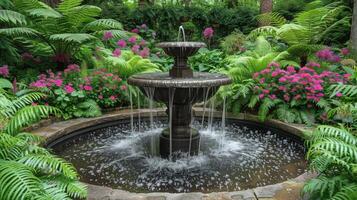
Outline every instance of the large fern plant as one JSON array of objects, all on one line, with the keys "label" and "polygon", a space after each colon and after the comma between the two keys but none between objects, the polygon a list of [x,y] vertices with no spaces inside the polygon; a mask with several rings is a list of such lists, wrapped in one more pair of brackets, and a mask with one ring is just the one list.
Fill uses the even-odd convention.
[{"label": "large fern plant", "polygon": [[52,155],[45,149],[36,145],[42,142],[42,138],[31,134],[23,132],[23,128],[41,119],[50,115],[59,115],[61,112],[56,108],[50,106],[34,105],[33,103],[44,97],[43,93],[27,90],[22,90],[16,93],[10,92],[12,88],[12,84],[5,79],[0,79],[0,119],[1,123],[0,132],[0,199],[5,200],[27,199],[60,200],[78,198],[85,198],[87,193],[85,185],[77,181],[77,174],[73,166],[63,160]]},{"label": "large fern plant", "polygon": [[357,199],[357,138],[345,129],[328,126],[319,126],[314,131],[306,133],[308,139],[306,143],[309,149],[307,153],[307,158],[309,162],[310,169],[316,171],[319,175],[315,178],[306,183],[303,189],[303,193],[308,194],[310,199],[323,200],[327,199],[332,200],[352,200]]},{"label": "large fern plant", "polygon": [[305,65],[310,55],[323,47],[320,45],[325,43],[324,41],[328,34],[335,31],[339,31],[340,26],[349,26],[351,19],[351,9],[337,2],[326,6],[312,7],[298,14],[292,22],[288,23],[280,14],[276,13],[265,14],[257,19],[263,21],[267,19],[271,22],[269,26],[260,27],[252,31],[248,37],[249,38],[253,39],[259,36],[273,37],[284,42],[289,45],[288,53],[294,55],[300,59],[301,66]]},{"label": "large fern plant", "polygon": [[26,49],[39,55],[52,56],[56,62],[62,62],[67,65],[78,51],[82,45],[92,43],[100,43],[104,33],[110,31],[113,37],[127,37],[129,33],[123,30],[122,24],[115,20],[111,19],[99,19],[102,10],[98,7],[89,5],[81,5],[82,0],[63,0],[57,7],[53,8],[38,0],[13,0],[13,10],[0,10],[0,21],[3,25],[0,29],[0,35],[6,39],[15,41],[23,45]]}]

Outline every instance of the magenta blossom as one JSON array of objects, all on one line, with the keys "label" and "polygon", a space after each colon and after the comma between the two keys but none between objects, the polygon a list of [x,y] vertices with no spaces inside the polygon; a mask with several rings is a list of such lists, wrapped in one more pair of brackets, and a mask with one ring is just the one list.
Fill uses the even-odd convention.
[{"label": "magenta blossom", "polygon": [[121,50],[118,48],[116,48],[113,52],[113,54],[112,52],[113,57],[119,57],[121,54]]},{"label": "magenta blossom", "polygon": [[118,41],[117,44],[118,46],[122,48],[126,47],[126,45],[127,45],[125,40],[122,39]]},{"label": "magenta blossom", "polygon": [[113,95],[109,97],[110,100],[114,101],[118,98],[117,97]]},{"label": "magenta blossom", "polygon": [[136,54],[140,53],[139,52],[140,46],[139,45],[135,45],[131,48],[132,52],[134,52]]},{"label": "magenta blossom", "polygon": [[135,28],[130,31],[133,33],[139,34],[137,33],[139,33],[139,29],[137,28]]},{"label": "magenta blossom", "polygon": [[127,90],[127,86],[125,85],[123,85],[119,88],[124,91]]},{"label": "magenta blossom", "polygon": [[146,45],[146,41],[145,40],[141,40],[139,44],[139,45],[144,46]]},{"label": "magenta blossom", "polygon": [[8,77],[9,75],[9,70],[8,65],[2,65],[4,66],[0,67],[0,75],[5,76],[3,77]]},{"label": "magenta blossom", "polygon": [[113,33],[109,31],[106,31],[106,33],[105,31],[102,39],[105,41],[109,40],[109,39],[113,38]]},{"label": "magenta blossom", "polygon": [[203,34],[204,38],[209,39],[213,37],[213,35],[214,31],[212,27],[207,27],[209,28],[204,29]]},{"label": "magenta blossom", "polygon": [[86,85],[82,88],[87,91],[91,91],[93,89],[92,86],[88,85]]},{"label": "magenta blossom", "polygon": [[139,53],[141,57],[145,58],[149,56],[150,54],[150,49],[146,47],[141,51],[139,52],[141,53]]},{"label": "magenta blossom", "polygon": [[348,55],[350,52],[348,48],[342,48],[341,50],[341,54],[344,55]]},{"label": "magenta blossom", "polygon": [[58,87],[61,87],[63,83],[63,80],[59,79],[55,79],[54,81],[53,79],[53,83]]},{"label": "magenta blossom", "polygon": [[69,94],[73,92],[74,92],[74,88],[69,84],[64,87],[65,92]]},{"label": "magenta blossom", "polygon": [[137,38],[134,36],[130,37],[128,40],[129,42],[134,44],[135,43],[136,43]]},{"label": "magenta blossom", "polygon": [[140,27],[140,28],[145,29],[147,29],[148,28],[146,24],[142,24]]},{"label": "magenta blossom", "polygon": [[342,97],[343,95],[343,94],[339,92],[337,93],[336,94],[337,97]]}]

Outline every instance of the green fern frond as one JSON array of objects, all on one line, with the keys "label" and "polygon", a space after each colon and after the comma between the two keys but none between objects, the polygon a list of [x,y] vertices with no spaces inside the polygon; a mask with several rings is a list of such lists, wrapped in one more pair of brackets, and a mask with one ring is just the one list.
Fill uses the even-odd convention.
[{"label": "green fern frond", "polygon": [[57,9],[62,12],[65,13],[69,11],[71,9],[75,7],[80,6],[83,0],[64,0],[58,5]]},{"label": "green fern frond", "polygon": [[280,104],[276,110],[276,113],[279,120],[286,122],[291,123],[295,122],[297,116],[296,115],[292,109],[287,105],[286,104],[282,104],[281,106]]},{"label": "green fern frond", "polygon": [[12,38],[17,37],[32,37],[37,35],[39,33],[35,30],[30,28],[22,27],[15,27],[13,28],[4,28],[0,29],[0,35],[4,35]]},{"label": "green fern frond", "polygon": [[25,16],[20,13],[14,11],[8,10],[0,10],[0,22],[7,23],[7,24],[22,25],[26,25],[27,23]]},{"label": "green fern frond", "polygon": [[42,190],[42,186],[40,181],[37,177],[33,175],[31,170],[27,167],[19,163],[11,161],[6,161],[0,160],[0,199],[5,200],[24,199],[28,199],[32,196],[34,196],[37,194],[45,194],[44,190]]},{"label": "green fern frond", "polygon": [[89,34],[79,33],[65,33],[61,34],[55,34],[50,36],[50,38],[51,40],[60,41],[68,43],[74,43],[81,44],[83,43],[97,40],[97,38]]},{"label": "green fern frond", "polygon": [[346,143],[352,145],[357,145],[357,139],[350,133],[347,130],[330,126],[326,125],[321,125],[317,127],[314,132],[311,139],[313,141],[318,140],[324,138],[335,138],[341,140]]},{"label": "green fern frond", "polygon": [[75,198],[85,198],[87,195],[87,186],[84,184],[80,182],[72,180],[62,176],[53,176],[49,177],[48,176],[44,177],[41,177],[41,181],[42,180],[48,183],[56,185],[58,189],[59,189],[69,195],[70,197]]},{"label": "green fern frond", "polygon": [[17,133],[22,128],[32,123],[34,123],[38,121],[43,118],[48,117],[51,115],[55,115],[57,116],[61,114],[61,112],[59,109],[49,106],[38,105],[36,106],[27,106],[18,111],[9,121],[4,128],[4,130],[8,133],[13,135]]},{"label": "green fern frond", "polygon": [[77,176],[77,174],[75,168],[70,164],[63,160],[63,159],[48,155],[40,155],[32,154],[34,155],[28,154],[30,155],[26,155],[17,161],[20,163],[22,163],[26,166],[27,166],[36,171],[42,173],[54,175],[63,174],[65,177],[74,180]]},{"label": "green fern frond", "polygon": [[347,184],[346,178],[344,177],[339,176],[333,177],[320,176],[307,182],[304,186],[302,192],[304,193],[308,193],[312,194],[317,193],[321,197],[329,198],[333,196],[333,194],[340,190],[343,186]]},{"label": "green fern frond", "polygon": [[355,85],[336,84],[335,85],[331,85],[329,89],[333,93],[329,96],[332,98],[332,97],[336,96],[337,93],[341,93],[343,96],[350,97],[354,97],[357,93],[357,86]]},{"label": "green fern frond", "polygon": [[277,104],[281,102],[282,101],[278,99],[272,100],[269,98],[264,98],[264,99],[259,108],[258,115],[259,119],[262,121],[264,121],[267,117],[272,108],[274,108]]},{"label": "green fern frond", "polygon": [[353,200],[357,199],[357,185],[356,183],[354,184],[342,187],[340,191],[335,194],[331,199],[332,200]]},{"label": "green fern frond", "polygon": [[268,37],[266,36],[276,37],[277,35],[278,28],[277,28],[273,26],[265,26],[257,28],[250,32],[248,36],[247,35],[247,39],[251,40],[255,40],[257,37],[261,36]]},{"label": "green fern frond", "polygon": [[55,10],[51,8],[52,9],[40,8],[36,8],[38,9],[33,9],[26,11],[30,14],[29,15],[37,17],[41,17],[46,19],[47,18],[60,18],[63,16],[60,13]]},{"label": "green fern frond", "polygon": [[46,194],[42,196],[38,197],[38,200],[71,200],[71,198],[64,192],[59,188],[55,184],[43,183],[43,187],[46,192]]},{"label": "green fern frond", "polygon": [[95,31],[109,30],[111,29],[118,30],[122,30],[123,28],[122,24],[119,22],[113,19],[100,19],[93,21],[87,24],[84,28],[84,30]]},{"label": "green fern frond", "polygon": [[257,21],[260,23],[258,24],[263,24],[269,26],[279,27],[287,23],[287,21],[281,14],[276,12],[271,12],[273,13],[267,13],[261,14],[257,16]]}]

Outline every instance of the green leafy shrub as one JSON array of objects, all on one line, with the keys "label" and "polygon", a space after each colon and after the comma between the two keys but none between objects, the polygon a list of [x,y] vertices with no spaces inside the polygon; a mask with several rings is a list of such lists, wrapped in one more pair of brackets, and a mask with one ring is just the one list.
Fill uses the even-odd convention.
[{"label": "green leafy shrub", "polygon": [[39,76],[37,81],[33,82],[30,86],[34,88],[40,89],[49,94],[44,100],[46,104],[54,105],[62,110],[64,119],[69,119],[75,117],[93,117],[101,115],[100,109],[96,102],[92,99],[88,98],[87,94],[91,92],[93,89],[89,78],[81,78],[79,66],[75,65],[69,65],[62,74],[61,72],[54,73],[50,71],[46,74],[42,74]]},{"label": "green leafy shrub", "polygon": [[241,53],[245,51],[246,50],[244,46],[245,41],[246,39],[245,35],[239,32],[234,32],[229,35],[223,38],[223,39],[220,44],[221,49],[222,48],[225,53],[230,54]]},{"label": "green leafy shrub", "polygon": [[225,54],[217,49],[213,50],[204,49],[200,49],[197,54],[189,58],[189,64],[192,69],[196,71],[205,72],[209,72],[218,71],[226,67]]}]

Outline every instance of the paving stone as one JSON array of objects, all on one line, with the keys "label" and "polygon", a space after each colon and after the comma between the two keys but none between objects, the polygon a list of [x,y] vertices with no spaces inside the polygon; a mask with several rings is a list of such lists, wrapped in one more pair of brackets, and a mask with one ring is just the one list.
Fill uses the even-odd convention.
[{"label": "paving stone", "polygon": [[232,200],[256,200],[253,190],[243,190],[245,191],[231,192],[231,193],[232,197],[231,195]]}]

